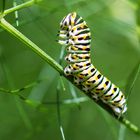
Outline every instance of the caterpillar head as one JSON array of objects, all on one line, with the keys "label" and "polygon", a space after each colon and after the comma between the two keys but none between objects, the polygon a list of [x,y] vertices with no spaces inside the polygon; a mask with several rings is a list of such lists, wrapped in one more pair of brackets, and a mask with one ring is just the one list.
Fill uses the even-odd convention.
[{"label": "caterpillar head", "polygon": [[61,30],[69,31],[74,25],[75,23],[75,19],[77,14],[75,13],[77,12],[71,12],[73,13],[69,13],[66,17],[64,17],[60,23],[60,26]]}]

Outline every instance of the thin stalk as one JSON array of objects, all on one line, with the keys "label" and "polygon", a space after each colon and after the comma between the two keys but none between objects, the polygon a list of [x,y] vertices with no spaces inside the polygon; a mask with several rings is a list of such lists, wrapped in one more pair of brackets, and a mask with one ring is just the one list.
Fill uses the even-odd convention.
[{"label": "thin stalk", "polygon": [[21,41],[26,45],[33,51],[37,54],[44,60],[49,64],[55,69],[62,75],[63,75],[63,69],[61,65],[60,65],[53,59],[48,55],[34,43],[20,32],[10,24],[3,18],[2,18],[0,22],[0,26],[14,36]]},{"label": "thin stalk", "polygon": [[18,95],[16,94],[24,90],[34,86],[38,84],[39,82],[40,84],[40,80],[39,80],[37,81],[36,81],[27,85],[23,87],[18,89],[10,90],[2,88],[0,88],[0,92],[3,92],[13,94],[14,94]]},{"label": "thin stalk", "polygon": [[26,2],[11,8],[4,11],[3,14],[4,16],[11,13],[19,10],[30,6],[36,3],[42,1],[40,0],[31,0]]},{"label": "thin stalk", "polygon": [[57,111],[57,115],[58,119],[59,127],[61,134],[62,140],[65,140],[64,130],[63,129],[61,117],[60,106],[60,102],[59,104],[60,96],[59,98],[60,92],[60,83],[58,80],[58,83],[56,91],[56,98],[57,104],[56,105]]},{"label": "thin stalk", "polygon": [[133,80],[128,92],[127,99],[127,101],[130,96],[133,88],[137,79],[139,74],[140,74],[140,61],[138,67],[138,68]]}]

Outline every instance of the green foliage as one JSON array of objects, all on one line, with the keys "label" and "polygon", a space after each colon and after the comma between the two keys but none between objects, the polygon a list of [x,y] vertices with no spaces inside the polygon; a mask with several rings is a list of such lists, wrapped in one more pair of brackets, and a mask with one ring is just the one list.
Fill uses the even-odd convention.
[{"label": "green foliage", "polygon": [[[121,125],[117,122],[98,106],[88,99],[78,90],[73,88],[66,79],[61,79],[64,85],[60,84],[59,87],[59,98],[58,95],[58,83],[61,83],[59,74],[51,67],[30,50],[25,48],[23,44],[17,39],[10,35],[2,29],[0,31],[0,87],[3,87],[7,89],[16,89],[34,81],[45,79],[40,82],[29,89],[21,91],[20,94],[27,98],[25,102],[21,99],[9,94],[1,94],[0,99],[0,125],[0,139],[5,140],[10,140],[11,136],[15,140],[23,140],[27,139],[32,140],[42,139],[40,140],[52,139],[61,140],[61,134],[59,130],[60,125],[62,124],[66,139],[74,140],[78,139],[83,140],[97,139],[98,140],[133,140],[131,139],[137,140],[140,138],[129,131],[118,125]],[[59,23],[62,18],[70,12],[75,11],[85,19],[91,30],[92,34],[92,58],[93,62],[98,69],[121,88],[127,97],[129,89],[137,71],[140,60],[140,25],[139,23],[140,19],[139,14],[140,5],[139,1],[129,1],[119,0],[121,1],[109,0],[104,1],[102,0],[53,0],[51,1],[45,0],[29,8],[18,11],[19,15],[19,27],[15,27],[24,34],[48,54],[58,62],[59,62],[61,47],[55,40],[57,39],[56,35],[59,28]],[[139,92],[140,74],[138,73],[131,92],[131,96],[128,97],[128,110],[127,117],[140,127],[140,114],[138,110],[139,104]],[[6,16],[7,20],[15,26],[14,12]],[[6,2],[6,8],[12,7],[12,2]],[[85,97],[82,104],[78,99],[82,99]],[[75,100],[74,105],[73,103],[71,99]],[[65,102],[69,100],[69,104]],[[0,8],[3,9],[3,8],[0,4]]]}]

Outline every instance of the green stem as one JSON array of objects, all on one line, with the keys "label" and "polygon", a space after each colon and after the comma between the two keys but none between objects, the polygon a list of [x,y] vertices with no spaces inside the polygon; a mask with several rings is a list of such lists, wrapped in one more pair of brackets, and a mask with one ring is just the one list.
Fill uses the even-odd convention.
[{"label": "green stem", "polygon": [[14,12],[23,8],[29,7],[30,6],[36,3],[42,1],[40,0],[31,0],[29,1],[28,1],[19,5],[16,6],[4,11],[3,14],[4,16],[10,13]]},{"label": "green stem", "polygon": [[[44,60],[49,64],[62,75],[66,77],[70,82],[71,80],[70,78],[65,76],[63,73],[63,68],[53,59],[42,50],[35,44],[20,32],[10,24],[3,18],[2,18],[0,22],[0,26],[14,36],[18,39],[20,40],[33,51],[37,54]],[[138,127],[131,123],[130,121],[123,117],[118,118],[118,116],[115,116],[115,115],[111,109],[107,105],[100,101],[96,102],[95,100],[95,102],[103,108],[115,118],[123,124],[128,128],[134,132],[135,133],[139,135],[140,135],[140,131]],[[90,93],[86,94],[93,100]],[[77,88],[81,89],[80,87]]]},{"label": "green stem", "polygon": [[18,93],[24,90],[34,86],[38,84],[40,81],[36,81],[36,82],[31,83],[21,88],[13,90],[9,90],[2,88],[0,88],[0,92],[3,92],[13,94],[18,95]]},{"label": "green stem", "polygon": [[139,135],[140,135],[140,129],[135,125],[125,118],[120,118],[120,120],[119,121],[123,124],[129,129],[133,131],[135,133]]},{"label": "green stem", "polygon": [[31,49],[37,54],[44,60],[49,64],[55,69],[62,75],[63,75],[63,70],[62,66],[61,66],[53,59],[48,55],[34,43],[25,36],[10,24],[3,18],[2,18],[0,22],[0,26],[14,36],[20,40]]}]

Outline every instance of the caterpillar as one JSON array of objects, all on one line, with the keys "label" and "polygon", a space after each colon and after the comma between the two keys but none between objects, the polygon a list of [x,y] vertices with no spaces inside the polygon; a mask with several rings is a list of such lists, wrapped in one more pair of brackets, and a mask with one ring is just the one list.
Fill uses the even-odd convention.
[{"label": "caterpillar", "polygon": [[126,100],[124,95],[120,89],[104,76],[97,70],[91,62],[90,52],[91,40],[91,33],[89,28],[83,18],[79,16],[76,12],[72,12],[65,16],[60,23],[60,28],[58,36],[59,36],[58,43],[62,45],[66,46],[66,50],[67,54],[65,58],[67,62],[67,66],[64,68],[64,72],[66,76],[68,76],[72,75],[74,79],[74,83],[82,87],[82,90],[87,93],[88,91],[91,95],[90,96],[95,100],[100,100],[104,103],[110,107],[117,116],[124,114],[127,110]]}]

